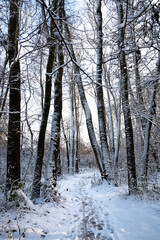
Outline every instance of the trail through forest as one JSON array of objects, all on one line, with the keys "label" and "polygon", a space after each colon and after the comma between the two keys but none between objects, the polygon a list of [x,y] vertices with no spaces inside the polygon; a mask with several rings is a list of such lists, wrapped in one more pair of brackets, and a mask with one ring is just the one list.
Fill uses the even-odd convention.
[{"label": "trail through forest", "polygon": [[[88,188],[90,188],[91,180],[96,182],[95,175],[92,180],[91,176],[85,175],[79,175],[75,176],[73,184],[68,190],[71,194],[67,194],[66,198],[68,201],[68,211],[70,222],[69,232],[67,234],[67,239],[106,239],[111,240],[113,235],[114,231],[110,223],[109,214],[108,209],[103,209],[100,202],[92,195]],[[67,218],[64,224],[69,220]],[[100,181],[99,177],[96,178]]]},{"label": "trail through forest", "polygon": [[57,197],[60,201],[57,203],[45,203],[41,201],[35,206],[35,209],[29,209],[28,207],[22,206],[16,210],[2,211],[0,214],[0,239],[6,240],[11,239],[17,240],[22,239],[31,240],[29,239],[38,240],[42,239],[51,240],[92,240],[96,239],[105,240],[159,240],[160,232],[160,204],[158,200],[151,201],[143,199],[143,200],[138,197],[130,197],[126,196],[127,190],[126,186],[116,188],[113,186],[109,186],[106,182],[102,183],[99,175],[97,171],[87,171],[73,176],[67,175],[61,180],[59,182]]}]

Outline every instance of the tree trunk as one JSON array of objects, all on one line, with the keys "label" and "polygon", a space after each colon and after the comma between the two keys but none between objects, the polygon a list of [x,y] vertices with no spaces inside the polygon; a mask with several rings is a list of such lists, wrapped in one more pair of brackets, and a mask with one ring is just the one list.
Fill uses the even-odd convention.
[{"label": "tree trunk", "polygon": [[68,173],[69,171],[69,145],[67,137],[65,131],[63,122],[63,118],[62,121],[62,130],[63,134],[66,147],[66,151],[67,163]]},{"label": "tree trunk", "polygon": [[63,71],[63,67],[59,67],[63,65],[64,61],[63,53],[62,49],[62,45],[59,44],[58,49],[58,64],[59,68],[56,75],[54,83],[54,110],[52,120],[52,126],[51,133],[50,146],[48,160],[50,169],[51,167],[52,174],[47,177],[51,178],[50,180],[49,178],[51,188],[55,187],[56,186],[58,170],[58,160],[60,157],[60,124],[62,116],[62,81]]},{"label": "tree trunk", "polygon": [[51,27],[50,29],[51,33],[51,38],[52,38],[50,43],[48,60],[47,64],[46,73],[45,95],[44,105],[43,106],[43,110],[40,128],[38,139],[37,154],[36,162],[35,167],[33,183],[32,190],[32,194],[31,198],[34,199],[38,199],[36,198],[40,197],[40,190],[41,182],[40,184],[41,178],[42,168],[44,152],[44,148],[45,136],[48,119],[49,112],[50,106],[51,95],[52,81],[52,74],[50,74],[53,70],[53,66],[55,59],[55,46],[54,39],[53,24],[51,20]]},{"label": "tree trunk", "polygon": [[9,81],[10,85],[9,104],[9,113],[8,134],[7,157],[7,170],[6,189],[7,191],[13,187],[17,187],[20,180],[20,132],[21,132],[20,128],[20,124],[21,118],[20,117],[21,105],[20,107],[21,99],[21,90],[20,69],[20,65],[18,57],[18,41],[17,41],[19,34],[19,5],[18,7],[19,1],[17,0],[10,0],[10,11],[8,29],[8,38],[9,42],[8,53],[10,69]]},{"label": "tree trunk", "polygon": [[[48,179],[50,182],[49,187],[53,188],[56,187],[57,181],[58,172],[61,168],[60,163],[60,132],[61,134],[60,124],[62,116],[62,85],[63,69],[64,59],[63,52],[63,48],[61,43],[58,43],[57,51],[58,63],[58,69],[55,77],[54,86],[54,110],[52,120],[51,136],[50,143],[50,147],[49,151],[48,160],[49,165],[48,166],[50,171],[49,172]],[[62,0],[61,2],[59,2],[59,16],[61,19],[61,13],[64,3]],[[59,27],[62,32],[62,27],[60,22]]]},{"label": "tree trunk", "polygon": [[79,172],[79,117],[78,110],[77,101],[77,97],[79,100],[79,96],[76,97],[76,91],[75,87],[77,86],[74,86],[74,103],[75,119],[75,134],[74,149],[74,172],[77,173]]},{"label": "tree trunk", "polygon": [[[7,87],[5,87],[6,82],[5,81],[5,73],[8,62],[9,58],[8,60],[8,55],[6,51],[6,55],[5,59],[4,64],[0,78],[1,93],[0,94],[0,121],[4,110],[7,99],[9,88],[9,81],[8,79]],[[5,94],[4,92],[5,89]]]},{"label": "tree trunk", "polygon": [[[148,119],[146,125],[145,135],[144,144],[144,149],[142,159],[142,180],[144,180],[144,183],[147,182],[148,164],[149,151],[150,145],[150,137],[152,125],[153,118],[156,114],[156,96],[158,84],[159,79],[160,75],[160,50],[158,53],[158,59],[156,68],[155,79],[154,79],[150,101],[150,106],[148,114]],[[159,44],[158,48],[160,46]]]},{"label": "tree trunk", "polygon": [[128,174],[128,180],[129,194],[135,193],[137,186],[136,172],[135,159],[134,148],[133,131],[129,104],[128,89],[128,76],[126,60],[125,52],[124,48],[125,48],[124,44],[125,32],[125,28],[123,25],[123,19],[124,21],[123,14],[123,1],[121,0],[117,0],[117,4],[118,24],[118,39],[119,57],[120,67],[121,79],[120,84],[121,82],[121,89],[122,103],[124,119],[125,128],[126,142],[127,154]]},{"label": "tree trunk", "polygon": [[114,162],[114,180],[115,186],[118,186],[118,159],[119,155],[120,139],[120,134],[121,118],[121,90],[119,90],[119,94],[117,114],[117,128],[116,143],[115,151]]},{"label": "tree trunk", "polygon": [[74,111],[73,96],[73,87],[74,87],[72,82],[72,78],[70,83],[69,81],[69,92],[70,108],[70,120],[71,124],[70,131],[70,143],[69,147],[70,145],[69,154],[69,173],[72,174],[74,173],[74,135],[75,137],[74,130]]},{"label": "tree trunk", "polygon": [[110,95],[108,87],[109,85],[107,79],[108,78],[110,78],[110,73],[107,73],[106,75],[106,71],[107,71],[104,67],[105,74],[104,72],[105,84],[106,90],[108,101],[109,114],[110,118],[110,122],[111,136],[111,143],[112,155],[113,157],[115,152],[115,148],[114,144],[115,146],[114,139],[114,127],[113,122],[112,111],[111,102]]},{"label": "tree trunk", "polygon": [[105,111],[103,95],[102,80],[102,69],[103,47],[103,43],[102,38],[103,40],[102,25],[102,19],[101,4],[101,0],[97,0],[97,63],[96,86],[97,106],[98,115],[99,131],[101,147],[102,162],[103,164],[104,172],[103,174],[105,179],[109,181],[110,182],[112,178],[112,176],[109,161],[109,155],[107,139],[106,126]]}]

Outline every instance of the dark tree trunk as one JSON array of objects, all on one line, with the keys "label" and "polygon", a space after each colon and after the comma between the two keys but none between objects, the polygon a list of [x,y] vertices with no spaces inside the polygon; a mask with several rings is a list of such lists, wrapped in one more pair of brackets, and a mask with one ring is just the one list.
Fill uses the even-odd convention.
[{"label": "dark tree trunk", "polygon": [[96,85],[97,107],[98,115],[99,131],[101,147],[102,162],[104,167],[104,172],[103,174],[104,178],[110,182],[112,178],[112,176],[109,161],[109,155],[107,137],[106,126],[105,111],[103,94],[102,79],[102,69],[103,49],[103,43],[102,38],[103,40],[102,25],[102,17],[101,4],[101,0],[98,0],[97,3],[97,64]]},{"label": "dark tree trunk", "polygon": [[62,45],[59,45],[58,50],[58,64],[60,68],[59,69],[55,78],[54,85],[54,111],[53,115],[52,122],[51,139],[50,142],[49,161],[48,161],[52,170],[52,175],[48,177],[51,177],[50,182],[51,180],[51,186],[55,187],[56,185],[58,172],[60,155],[60,131],[61,133],[60,124],[62,116],[62,87],[63,67],[64,61]]},{"label": "dark tree trunk", "polygon": [[40,197],[40,190],[41,182],[40,184],[41,179],[42,167],[43,163],[44,149],[45,136],[48,119],[49,112],[50,108],[51,92],[52,84],[52,74],[50,74],[53,70],[53,66],[55,59],[55,50],[54,33],[53,24],[51,21],[51,25],[50,32],[51,30],[50,36],[51,34],[51,39],[50,43],[48,60],[46,70],[46,76],[45,93],[45,97],[41,122],[39,134],[38,138],[37,155],[36,161],[35,168],[33,183],[32,190],[32,194],[31,198],[34,199],[38,199],[36,198]]},{"label": "dark tree trunk", "polygon": [[[48,119],[49,111],[50,107],[51,93],[52,82],[52,78],[50,75],[46,75],[45,95],[45,100],[44,104],[43,111],[40,128],[38,140],[37,155],[36,161],[35,168],[32,190],[32,194],[31,198],[34,199],[40,197],[40,185],[42,168],[44,152],[44,146],[45,136]],[[47,73],[51,73],[53,71],[54,55],[54,51],[55,49],[52,45],[49,50],[49,54],[47,66]]]},{"label": "dark tree trunk", "polygon": [[117,3],[118,25],[118,38],[119,58],[120,63],[121,83],[121,89],[122,103],[124,119],[125,128],[126,142],[127,154],[128,174],[128,180],[129,194],[135,193],[137,186],[136,172],[135,159],[134,148],[133,131],[129,104],[128,89],[128,76],[126,60],[125,52],[124,47],[125,49],[124,43],[125,31],[125,27],[122,26],[123,20],[123,2],[122,0],[118,0]]},{"label": "dark tree trunk", "polygon": [[19,2],[18,0],[10,0],[10,10],[8,30],[8,37],[9,43],[8,52],[10,68],[9,82],[10,84],[9,107],[9,113],[8,134],[7,157],[7,173],[6,186],[6,190],[8,190],[12,187],[17,187],[20,180],[20,119],[20,114],[21,92],[20,85],[21,87],[20,74],[20,65],[18,57],[17,59],[18,49],[18,41],[17,41],[19,34],[19,10],[18,6]]},{"label": "dark tree trunk", "polygon": [[[150,99],[150,107],[148,113],[148,119],[146,125],[145,133],[144,146],[143,154],[142,159],[142,167],[143,165],[142,172],[142,181],[143,179],[145,184],[147,182],[148,166],[149,155],[150,145],[150,140],[151,130],[152,126],[153,118],[156,114],[156,96],[157,92],[158,84],[160,73],[160,50],[158,53],[158,60],[156,65],[156,69],[155,78],[153,84],[152,91]],[[158,46],[159,48],[159,45]]]},{"label": "dark tree trunk", "polygon": [[[55,75],[54,86],[54,110],[52,118],[51,136],[50,141],[50,147],[48,157],[47,175],[46,180],[46,185],[45,194],[47,198],[51,198],[51,193],[54,187],[56,187],[57,180],[57,176],[60,175],[61,171],[61,167],[60,148],[60,133],[61,129],[60,128],[60,124],[62,116],[62,85],[63,69],[64,59],[63,52],[63,48],[61,43],[57,43],[58,46],[56,50],[57,50],[58,69]],[[57,2],[57,6],[59,17],[61,17],[61,9],[63,6],[63,1],[59,2],[58,0]],[[62,22],[59,22],[59,26],[60,30],[62,28],[61,23]]]}]

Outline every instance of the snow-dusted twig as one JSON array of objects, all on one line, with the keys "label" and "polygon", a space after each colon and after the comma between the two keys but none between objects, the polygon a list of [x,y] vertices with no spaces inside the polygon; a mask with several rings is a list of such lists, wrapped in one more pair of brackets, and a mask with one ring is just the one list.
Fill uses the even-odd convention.
[{"label": "snow-dusted twig", "polygon": [[64,63],[64,64],[59,66],[59,67],[55,69],[50,73],[46,73],[48,72],[44,73],[49,76],[51,76],[57,72],[57,71],[65,66],[72,61],[70,60],[68,60],[68,61]]}]

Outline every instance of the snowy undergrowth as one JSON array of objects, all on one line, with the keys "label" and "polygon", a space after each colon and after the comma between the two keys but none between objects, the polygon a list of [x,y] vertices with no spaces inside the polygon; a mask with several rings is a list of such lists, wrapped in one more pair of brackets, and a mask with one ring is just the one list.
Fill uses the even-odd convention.
[{"label": "snowy undergrowth", "polygon": [[71,240],[92,240],[96,239],[119,240],[159,240],[160,232],[160,205],[159,201],[153,201],[137,196],[127,197],[127,187],[124,186],[116,188],[100,181],[99,173],[95,171],[85,171],[77,175],[71,176],[67,175],[59,181],[59,192],[61,196],[59,203],[38,203],[33,209],[23,206],[22,206],[15,210],[2,211],[0,214],[0,239],[15,239],[38,240],[42,239],[51,240],[55,239],[60,240],[66,239]]}]

